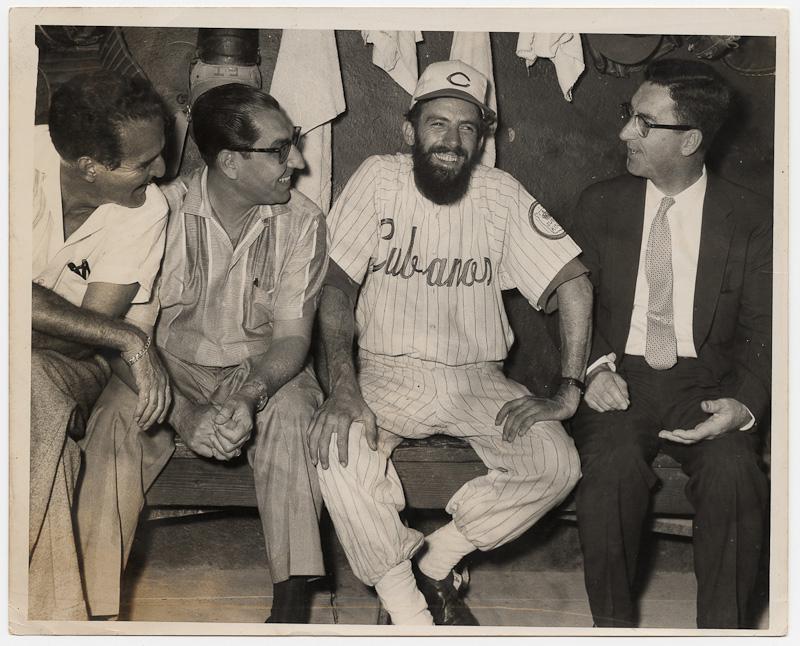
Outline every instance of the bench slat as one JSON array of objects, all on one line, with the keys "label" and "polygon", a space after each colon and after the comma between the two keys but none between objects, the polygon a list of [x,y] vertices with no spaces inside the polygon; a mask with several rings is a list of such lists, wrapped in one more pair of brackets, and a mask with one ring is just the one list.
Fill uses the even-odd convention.
[{"label": "bench slat", "polygon": [[[177,437],[175,454],[147,494],[147,505],[154,506],[198,507],[207,506],[256,506],[252,472],[244,456],[226,463],[198,456],[182,444]],[[464,482],[486,474],[486,468],[469,445],[462,440],[443,436],[436,436],[427,439],[406,441],[395,450],[392,460],[404,486],[408,506],[420,509],[441,509]],[[660,453],[654,463],[654,469],[662,484],[653,497],[653,512],[658,515],[691,515],[694,511],[684,496],[684,488],[687,478],[673,459]],[[574,501],[572,496],[562,506],[562,511],[574,511]]]}]

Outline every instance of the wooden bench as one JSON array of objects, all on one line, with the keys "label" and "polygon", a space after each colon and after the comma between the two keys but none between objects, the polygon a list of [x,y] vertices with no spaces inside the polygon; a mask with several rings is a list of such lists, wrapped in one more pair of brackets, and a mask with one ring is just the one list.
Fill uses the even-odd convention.
[{"label": "wooden bench", "polygon": [[[177,441],[175,454],[146,495],[150,518],[181,515],[228,507],[255,507],[256,503],[252,472],[244,456],[226,463],[200,457]],[[472,449],[465,441],[445,436],[434,436],[423,440],[405,440],[393,453],[392,460],[403,483],[408,507],[419,509],[443,509],[450,498],[463,483],[486,473],[486,468]],[[653,530],[674,535],[691,536],[691,517],[694,511],[683,493],[687,478],[677,463],[668,456],[660,454],[652,465],[662,484],[653,497]],[[554,513],[567,520],[574,520],[574,501],[571,495]]]}]

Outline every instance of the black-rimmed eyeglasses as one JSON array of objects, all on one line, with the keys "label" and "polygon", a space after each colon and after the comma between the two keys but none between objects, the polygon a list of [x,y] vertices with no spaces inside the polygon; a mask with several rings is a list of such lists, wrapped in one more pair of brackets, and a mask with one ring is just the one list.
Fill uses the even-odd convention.
[{"label": "black-rimmed eyeglasses", "polygon": [[646,138],[650,129],[661,129],[679,131],[686,131],[695,129],[695,126],[680,124],[660,124],[649,121],[642,116],[634,111],[630,103],[627,102],[620,104],[620,118],[627,123],[632,119],[636,133],[642,138]]},{"label": "black-rimmed eyeglasses", "polygon": [[230,147],[229,150],[237,152],[273,153],[278,155],[278,161],[281,165],[286,162],[293,146],[298,146],[301,130],[301,126],[294,126],[292,136],[290,140],[276,147],[264,147],[260,148],[254,147]]}]

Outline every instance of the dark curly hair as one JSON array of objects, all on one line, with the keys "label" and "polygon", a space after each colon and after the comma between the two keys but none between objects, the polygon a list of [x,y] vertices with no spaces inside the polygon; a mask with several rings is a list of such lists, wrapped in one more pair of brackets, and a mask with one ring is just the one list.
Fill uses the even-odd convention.
[{"label": "dark curly hair", "polygon": [[702,150],[708,150],[716,135],[730,114],[734,97],[733,90],[715,69],[706,63],[697,60],[659,59],[650,64],[645,71],[645,81],[667,88],[674,103],[676,115],[681,123],[693,126],[701,131],[703,135]]},{"label": "dark curly hair", "polygon": [[160,119],[165,126],[170,118],[166,106],[149,81],[138,77],[126,77],[107,71],[99,71],[75,76],[56,90],[51,101],[48,121],[51,139],[59,155],[67,161],[75,161],[83,156],[88,156],[113,170],[119,167],[122,157],[120,136],[123,126],[129,122]]},{"label": "dark curly hair", "polygon": [[280,105],[272,96],[252,86],[239,83],[229,83],[209,89],[198,97],[191,108],[191,134],[207,167],[212,167],[220,150],[251,146],[262,135],[255,117],[263,110],[281,111]]}]

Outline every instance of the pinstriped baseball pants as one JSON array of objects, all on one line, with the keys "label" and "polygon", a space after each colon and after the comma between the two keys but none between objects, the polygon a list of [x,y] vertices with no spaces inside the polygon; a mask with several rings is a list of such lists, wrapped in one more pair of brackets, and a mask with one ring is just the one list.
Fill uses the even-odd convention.
[{"label": "pinstriped baseball pants", "polygon": [[[460,532],[479,549],[487,551],[515,539],[566,498],[580,477],[579,457],[572,441],[559,422],[539,422],[525,435],[509,443],[502,440],[502,426],[495,426],[495,416],[505,402],[531,394],[525,387],[506,378],[499,362],[475,364],[465,367],[453,367],[415,359],[379,356],[361,351],[359,369],[359,381],[364,398],[377,417],[379,432],[378,451],[370,450],[362,433],[350,435],[347,468],[333,458],[327,471],[318,466],[323,497],[354,574],[365,583],[373,586],[389,569],[412,556],[423,543],[423,534],[402,524],[399,514],[405,504],[401,483],[389,457],[402,438],[423,438],[440,432],[467,440],[488,468],[487,474],[469,481],[456,492],[446,506]],[[331,456],[336,456],[335,436],[330,445]]]}]

